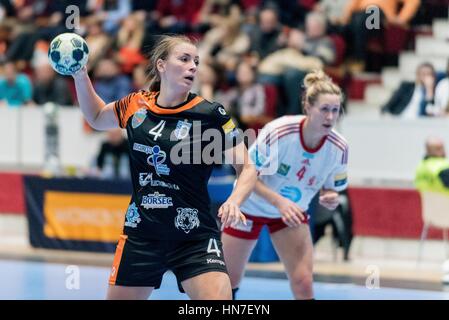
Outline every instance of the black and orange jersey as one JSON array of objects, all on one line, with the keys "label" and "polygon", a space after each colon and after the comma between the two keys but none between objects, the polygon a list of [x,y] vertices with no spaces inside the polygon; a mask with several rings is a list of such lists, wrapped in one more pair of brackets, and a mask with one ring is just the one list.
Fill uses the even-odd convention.
[{"label": "black and orange jersey", "polygon": [[210,214],[210,201],[207,188],[207,184],[215,162],[220,161],[223,149],[232,147],[241,142],[241,138],[231,118],[220,104],[210,102],[197,95],[190,93],[186,102],[171,108],[165,108],[157,105],[156,101],[158,92],[139,91],[131,94],[116,102],[114,109],[121,128],[126,128],[130,150],[130,162],[133,193],[126,215],[124,230],[124,234],[137,234],[144,238],[174,240],[197,239],[218,235],[219,231],[216,221],[216,214]]}]

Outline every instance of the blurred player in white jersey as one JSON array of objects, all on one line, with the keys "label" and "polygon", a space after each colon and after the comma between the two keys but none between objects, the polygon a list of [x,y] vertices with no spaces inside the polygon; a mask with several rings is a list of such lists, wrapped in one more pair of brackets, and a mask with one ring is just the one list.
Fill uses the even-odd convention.
[{"label": "blurred player in white jersey", "polygon": [[245,266],[256,243],[263,225],[267,225],[275,248],[285,267],[295,299],[313,299],[313,247],[309,228],[307,211],[313,197],[320,191],[319,203],[332,211],[339,205],[338,192],[347,188],[347,171],[348,147],[344,138],[333,129],[339,117],[342,99],[341,89],[327,76],[321,71],[315,71],[308,74],[304,81],[305,89],[303,100],[305,115],[285,116],[268,123],[259,135],[257,141],[250,147],[250,153],[259,174],[255,189],[251,195],[240,207],[247,219],[247,225],[239,224],[225,228],[222,234],[223,250],[233,289],[234,297],[244,273]]}]

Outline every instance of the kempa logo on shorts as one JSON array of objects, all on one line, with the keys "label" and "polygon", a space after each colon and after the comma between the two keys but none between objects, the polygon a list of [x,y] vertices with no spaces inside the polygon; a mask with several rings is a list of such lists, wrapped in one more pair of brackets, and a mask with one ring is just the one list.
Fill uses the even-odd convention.
[{"label": "kempa logo on shorts", "polygon": [[136,228],[138,224],[141,220],[140,216],[138,212],[138,209],[134,202],[130,204],[127,211],[126,216],[125,226],[133,228]]},{"label": "kempa logo on shorts", "polygon": [[166,159],[166,154],[164,150],[163,152],[157,144],[153,147],[144,145],[138,143],[134,143],[133,150],[147,154],[150,156],[147,158],[147,162],[149,165],[154,167],[158,176],[163,175],[170,175],[170,169],[164,163]]},{"label": "kempa logo on shorts", "polygon": [[154,187],[162,187],[175,190],[180,190],[179,186],[178,185],[159,180],[154,180],[152,176],[154,174],[152,173],[139,173],[139,182],[140,186],[144,187],[148,185],[149,184]]},{"label": "kempa logo on shorts", "polygon": [[178,214],[175,218],[175,227],[182,230],[187,234],[193,229],[199,227],[200,223],[198,216],[198,210],[193,208],[177,208],[176,210]]},{"label": "kempa logo on shorts", "polygon": [[171,197],[168,197],[164,194],[160,194],[156,192],[152,194],[148,194],[148,196],[143,196],[141,206],[142,206],[146,209],[164,208],[163,209],[173,206],[172,199]]},{"label": "kempa logo on shorts", "polygon": [[140,108],[136,113],[134,113],[132,120],[132,128],[134,128],[134,129],[140,126],[144,121],[147,116],[147,112],[144,108]]},{"label": "kempa logo on shorts", "polygon": [[210,258],[206,260],[207,264],[216,263],[214,264],[219,264],[224,266],[225,264],[222,260],[214,259],[210,259]]}]

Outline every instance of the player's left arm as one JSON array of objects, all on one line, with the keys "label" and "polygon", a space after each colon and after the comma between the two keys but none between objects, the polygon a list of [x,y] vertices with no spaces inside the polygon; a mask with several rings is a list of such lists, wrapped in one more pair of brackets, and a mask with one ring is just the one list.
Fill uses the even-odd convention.
[{"label": "player's left arm", "polygon": [[345,160],[344,162],[337,165],[332,171],[327,178],[320,193],[319,202],[321,205],[330,210],[334,210],[338,207],[339,203],[339,192],[347,188],[348,184],[347,173],[347,164]]},{"label": "player's left arm", "polygon": [[225,150],[225,155],[226,163],[231,163],[235,169],[237,177],[236,184],[231,194],[222,206],[220,207],[218,215],[221,219],[221,221],[225,227],[242,221],[246,225],[246,218],[240,211],[239,207],[251,193],[257,180],[256,169],[251,161],[246,147],[244,143],[242,142],[230,149]]},{"label": "player's left arm", "polygon": [[221,220],[223,228],[242,222],[246,224],[245,216],[241,212],[239,207],[250,194],[254,187],[257,179],[257,175],[255,167],[250,159],[246,146],[243,140],[242,132],[238,130],[230,116],[221,105],[217,103],[214,107],[213,112],[214,117],[221,132],[222,140],[222,150],[224,151],[225,163],[232,164],[236,172],[237,180],[232,193],[219,209],[218,216]]}]

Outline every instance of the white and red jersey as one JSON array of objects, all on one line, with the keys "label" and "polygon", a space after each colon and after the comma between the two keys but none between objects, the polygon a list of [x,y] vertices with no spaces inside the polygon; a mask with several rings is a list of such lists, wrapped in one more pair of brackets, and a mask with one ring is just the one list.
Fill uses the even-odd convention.
[{"label": "white and red jersey", "polygon": [[[312,199],[321,188],[339,191],[344,190],[347,186],[348,145],[344,138],[333,129],[330,134],[323,138],[319,145],[313,150],[305,146],[302,132],[305,116],[298,116],[284,116],[269,123],[263,128],[256,141],[250,148],[249,152],[258,172],[260,180],[272,190],[296,203],[303,211],[307,210]],[[278,210],[264,198],[253,192],[241,206],[241,211],[251,215],[269,218],[280,218],[281,216]]]}]

